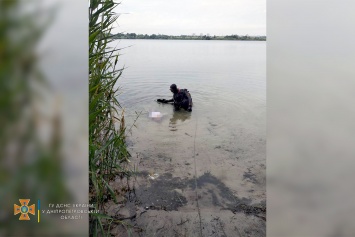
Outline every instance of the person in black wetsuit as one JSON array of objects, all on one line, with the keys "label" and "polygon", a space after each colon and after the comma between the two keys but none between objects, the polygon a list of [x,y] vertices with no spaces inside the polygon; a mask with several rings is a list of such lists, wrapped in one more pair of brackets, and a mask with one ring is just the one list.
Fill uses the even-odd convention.
[{"label": "person in black wetsuit", "polygon": [[169,100],[161,99],[156,100],[159,102],[166,103],[173,102],[174,104],[174,109],[176,110],[180,110],[178,109],[182,108],[190,112],[192,111],[192,99],[190,94],[188,90],[186,89],[181,89],[177,88],[176,84],[172,84],[170,87],[170,90],[173,94],[173,98]]}]

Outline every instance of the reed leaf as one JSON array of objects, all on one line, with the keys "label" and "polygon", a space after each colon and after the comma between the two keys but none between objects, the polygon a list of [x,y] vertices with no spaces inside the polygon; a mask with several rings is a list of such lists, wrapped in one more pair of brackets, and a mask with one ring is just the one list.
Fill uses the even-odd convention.
[{"label": "reed leaf", "polygon": [[[110,196],[117,202],[114,188],[109,185],[110,181],[116,176],[115,169],[116,171],[118,166],[122,173],[129,175],[130,173],[122,164],[128,161],[130,155],[125,142],[126,132],[123,110],[120,119],[116,119],[122,108],[117,98],[117,83],[122,74],[123,68],[116,69],[120,48],[112,48],[110,45],[113,41],[111,33],[114,28],[113,24],[117,21],[118,15],[112,10],[120,4],[112,0],[91,0],[89,8],[89,111],[89,157],[90,189],[94,197],[90,202],[95,204],[98,209],[102,208],[105,200],[104,196]],[[105,227],[102,223],[101,219],[110,219],[102,213],[90,215],[90,234],[95,236],[100,235],[105,235]],[[119,123],[119,128],[116,129],[116,123]]]}]

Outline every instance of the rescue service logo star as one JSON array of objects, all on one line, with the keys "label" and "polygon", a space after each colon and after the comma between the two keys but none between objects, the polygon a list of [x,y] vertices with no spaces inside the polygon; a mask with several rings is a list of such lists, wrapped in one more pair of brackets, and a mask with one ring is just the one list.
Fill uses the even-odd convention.
[{"label": "rescue service logo star", "polygon": [[30,201],[30,199],[19,199],[21,206],[14,204],[14,215],[21,213],[19,220],[30,220],[29,214],[35,215],[35,204],[33,204],[30,206],[28,205]]}]

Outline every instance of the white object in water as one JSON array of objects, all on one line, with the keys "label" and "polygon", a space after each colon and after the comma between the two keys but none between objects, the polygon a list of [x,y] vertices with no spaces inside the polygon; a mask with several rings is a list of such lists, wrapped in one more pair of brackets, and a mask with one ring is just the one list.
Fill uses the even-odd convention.
[{"label": "white object in water", "polygon": [[159,112],[150,112],[149,115],[149,117],[154,118],[161,118],[162,116],[163,115]]}]

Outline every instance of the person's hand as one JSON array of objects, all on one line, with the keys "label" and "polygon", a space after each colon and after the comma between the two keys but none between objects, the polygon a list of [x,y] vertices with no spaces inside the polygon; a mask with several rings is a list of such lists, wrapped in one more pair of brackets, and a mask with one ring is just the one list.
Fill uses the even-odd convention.
[{"label": "person's hand", "polygon": [[188,112],[192,112],[192,109],[190,105],[187,110]]}]

